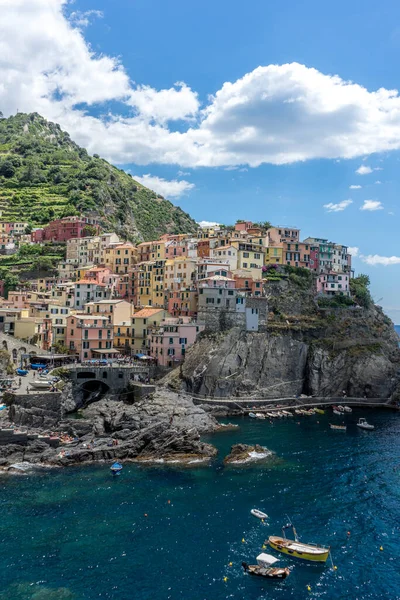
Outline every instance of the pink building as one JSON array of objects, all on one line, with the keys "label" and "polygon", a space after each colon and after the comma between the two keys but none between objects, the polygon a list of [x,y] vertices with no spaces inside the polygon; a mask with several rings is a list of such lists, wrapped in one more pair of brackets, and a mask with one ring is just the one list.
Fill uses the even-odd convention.
[{"label": "pink building", "polygon": [[80,360],[103,359],[109,359],[114,357],[119,352],[113,349],[113,326],[111,320],[97,315],[83,314],[69,315],[66,319],[67,324],[66,329],[65,342],[71,354],[77,354]]},{"label": "pink building", "polygon": [[204,328],[204,324],[199,324],[188,317],[182,317],[180,318],[169,318],[162,320],[159,326],[152,327],[150,332],[151,338],[150,346],[151,356],[157,360],[160,366],[169,367],[173,367],[184,360],[187,349],[195,343],[197,336]]},{"label": "pink building", "polygon": [[197,314],[197,304],[198,294],[197,289],[183,289],[185,290],[171,291],[168,294],[168,313],[175,317],[195,317]]},{"label": "pink building", "polygon": [[325,272],[320,274],[317,279],[317,293],[327,295],[343,295],[348,296],[350,295],[349,280],[349,274],[342,272],[335,272],[331,271],[329,272]]},{"label": "pink building", "polygon": [[253,224],[251,221],[240,221],[235,224],[235,230],[238,231],[246,231],[251,228],[252,228]]},{"label": "pink building", "polygon": [[42,243],[44,240],[45,239],[44,235],[44,228],[35,228],[37,229],[33,229],[31,235],[31,241],[34,243]]}]

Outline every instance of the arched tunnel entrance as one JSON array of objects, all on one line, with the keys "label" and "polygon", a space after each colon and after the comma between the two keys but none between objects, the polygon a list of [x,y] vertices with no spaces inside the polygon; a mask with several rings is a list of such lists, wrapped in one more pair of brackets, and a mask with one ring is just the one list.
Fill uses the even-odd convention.
[{"label": "arched tunnel entrance", "polygon": [[84,408],[93,403],[103,398],[105,394],[111,390],[108,385],[102,381],[94,379],[93,380],[85,382],[79,385],[80,399],[78,408]]}]

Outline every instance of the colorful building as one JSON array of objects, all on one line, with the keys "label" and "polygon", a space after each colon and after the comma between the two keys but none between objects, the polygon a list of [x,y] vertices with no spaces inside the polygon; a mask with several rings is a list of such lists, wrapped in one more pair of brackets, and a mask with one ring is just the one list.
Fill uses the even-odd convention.
[{"label": "colorful building", "polygon": [[132,328],[131,332],[132,340],[132,350],[133,354],[140,354],[140,353],[148,355],[150,354],[150,348],[149,327],[158,326],[160,322],[168,315],[164,309],[154,308],[144,308],[133,314],[135,315],[132,318]]},{"label": "colorful building", "polygon": [[80,313],[66,317],[67,324],[65,338],[65,342],[68,349],[71,354],[77,354],[80,360],[103,359],[109,359],[114,357],[118,352],[113,347],[113,326],[110,319],[106,317],[95,315]]},{"label": "colorful building", "polygon": [[330,296],[335,295],[341,295],[350,296],[350,290],[349,281],[350,277],[348,273],[340,272],[335,272],[334,271],[321,273],[317,278],[317,293],[326,295]]},{"label": "colorful building", "polygon": [[181,318],[167,318],[161,321],[158,326],[152,326],[149,328],[150,348],[150,355],[155,358],[160,366],[167,367],[173,367],[182,362],[188,349],[195,343],[197,336],[204,328],[204,324],[199,324],[186,316]]}]

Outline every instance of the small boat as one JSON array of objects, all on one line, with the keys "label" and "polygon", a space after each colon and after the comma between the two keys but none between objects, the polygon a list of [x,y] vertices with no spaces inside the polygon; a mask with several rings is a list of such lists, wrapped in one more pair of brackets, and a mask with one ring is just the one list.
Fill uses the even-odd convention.
[{"label": "small boat", "polygon": [[319,408],[315,408],[314,411],[319,414],[325,414],[325,411]]},{"label": "small boat", "polygon": [[302,415],[303,413],[304,412],[300,409],[295,409],[294,411],[296,415]]},{"label": "small boat", "polygon": [[270,412],[266,413],[266,415],[270,418],[275,418],[275,414]]},{"label": "small boat", "polygon": [[345,412],[350,413],[352,413],[352,408],[348,406],[344,406],[343,408]]},{"label": "small boat", "polygon": [[123,468],[123,467],[119,462],[115,462],[110,468],[111,473],[112,471],[113,476],[115,476],[119,475]]},{"label": "small boat", "polygon": [[309,410],[304,410],[303,413],[304,415],[311,416],[315,414],[313,409],[307,409]]},{"label": "small boat", "polygon": [[29,373],[28,372],[27,370],[18,368],[17,370],[16,368],[16,371],[17,375],[21,376],[25,376]]},{"label": "small boat", "polygon": [[250,574],[272,579],[284,579],[290,575],[290,570],[287,568],[271,567],[267,568],[257,565],[249,565],[245,562],[242,562],[242,566],[245,572]]},{"label": "small boat", "polygon": [[249,412],[248,415],[250,418],[257,418],[255,413],[251,412]]},{"label": "small boat", "polygon": [[374,430],[375,427],[367,422],[365,418],[359,418],[359,420],[357,424],[358,427],[367,430]]},{"label": "small boat", "polygon": [[276,413],[279,418],[282,418],[286,416],[281,412],[281,411],[277,411]]},{"label": "small boat", "polygon": [[[267,543],[276,550],[290,556],[314,562],[326,562],[330,553],[330,547],[309,543],[307,544],[300,542],[296,531],[293,525],[290,523],[282,528],[283,537],[271,536],[268,539]],[[286,539],[285,531],[287,528],[292,529],[295,540]]]},{"label": "small boat", "polygon": [[293,417],[293,414],[290,412],[286,410],[282,410],[281,412],[283,413],[285,417]]},{"label": "small boat", "polygon": [[333,413],[339,416],[342,416],[343,413],[336,408],[333,408]]},{"label": "small boat", "polygon": [[336,409],[342,413],[346,412],[345,411],[345,410],[344,406],[340,405],[339,405],[335,408],[338,408]]},{"label": "small boat", "polygon": [[53,384],[51,381],[45,380],[34,380],[30,382],[30,384],[31,386],[36,389],[46,389],[50,388]]},{"label": "small boat", "polygon": [[337,425],[329,423],[330,427],[330,428],[334,430],[346,431],[347,427],[346,425]]},{"label": "small boat", "polygon": [[265,513],[257,509],[253,509],[250,511],[252,515],[262,520],[264,520],[268,518],[268,515]]},{"label": "small boat", "polygon": [[262,413],[254,413],[256,414],[256,418],[261,419],[265,419],[265,415]]}]

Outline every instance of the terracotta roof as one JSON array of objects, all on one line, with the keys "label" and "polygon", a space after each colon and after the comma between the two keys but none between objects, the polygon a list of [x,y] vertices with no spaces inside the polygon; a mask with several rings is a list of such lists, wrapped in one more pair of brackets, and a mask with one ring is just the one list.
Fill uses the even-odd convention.
[{"label": "terracotta roof", "polygon": [[161,311],[165,310],[161,308],[144,308],[133,314],[133,318],[145,318],[150,317]]}]

